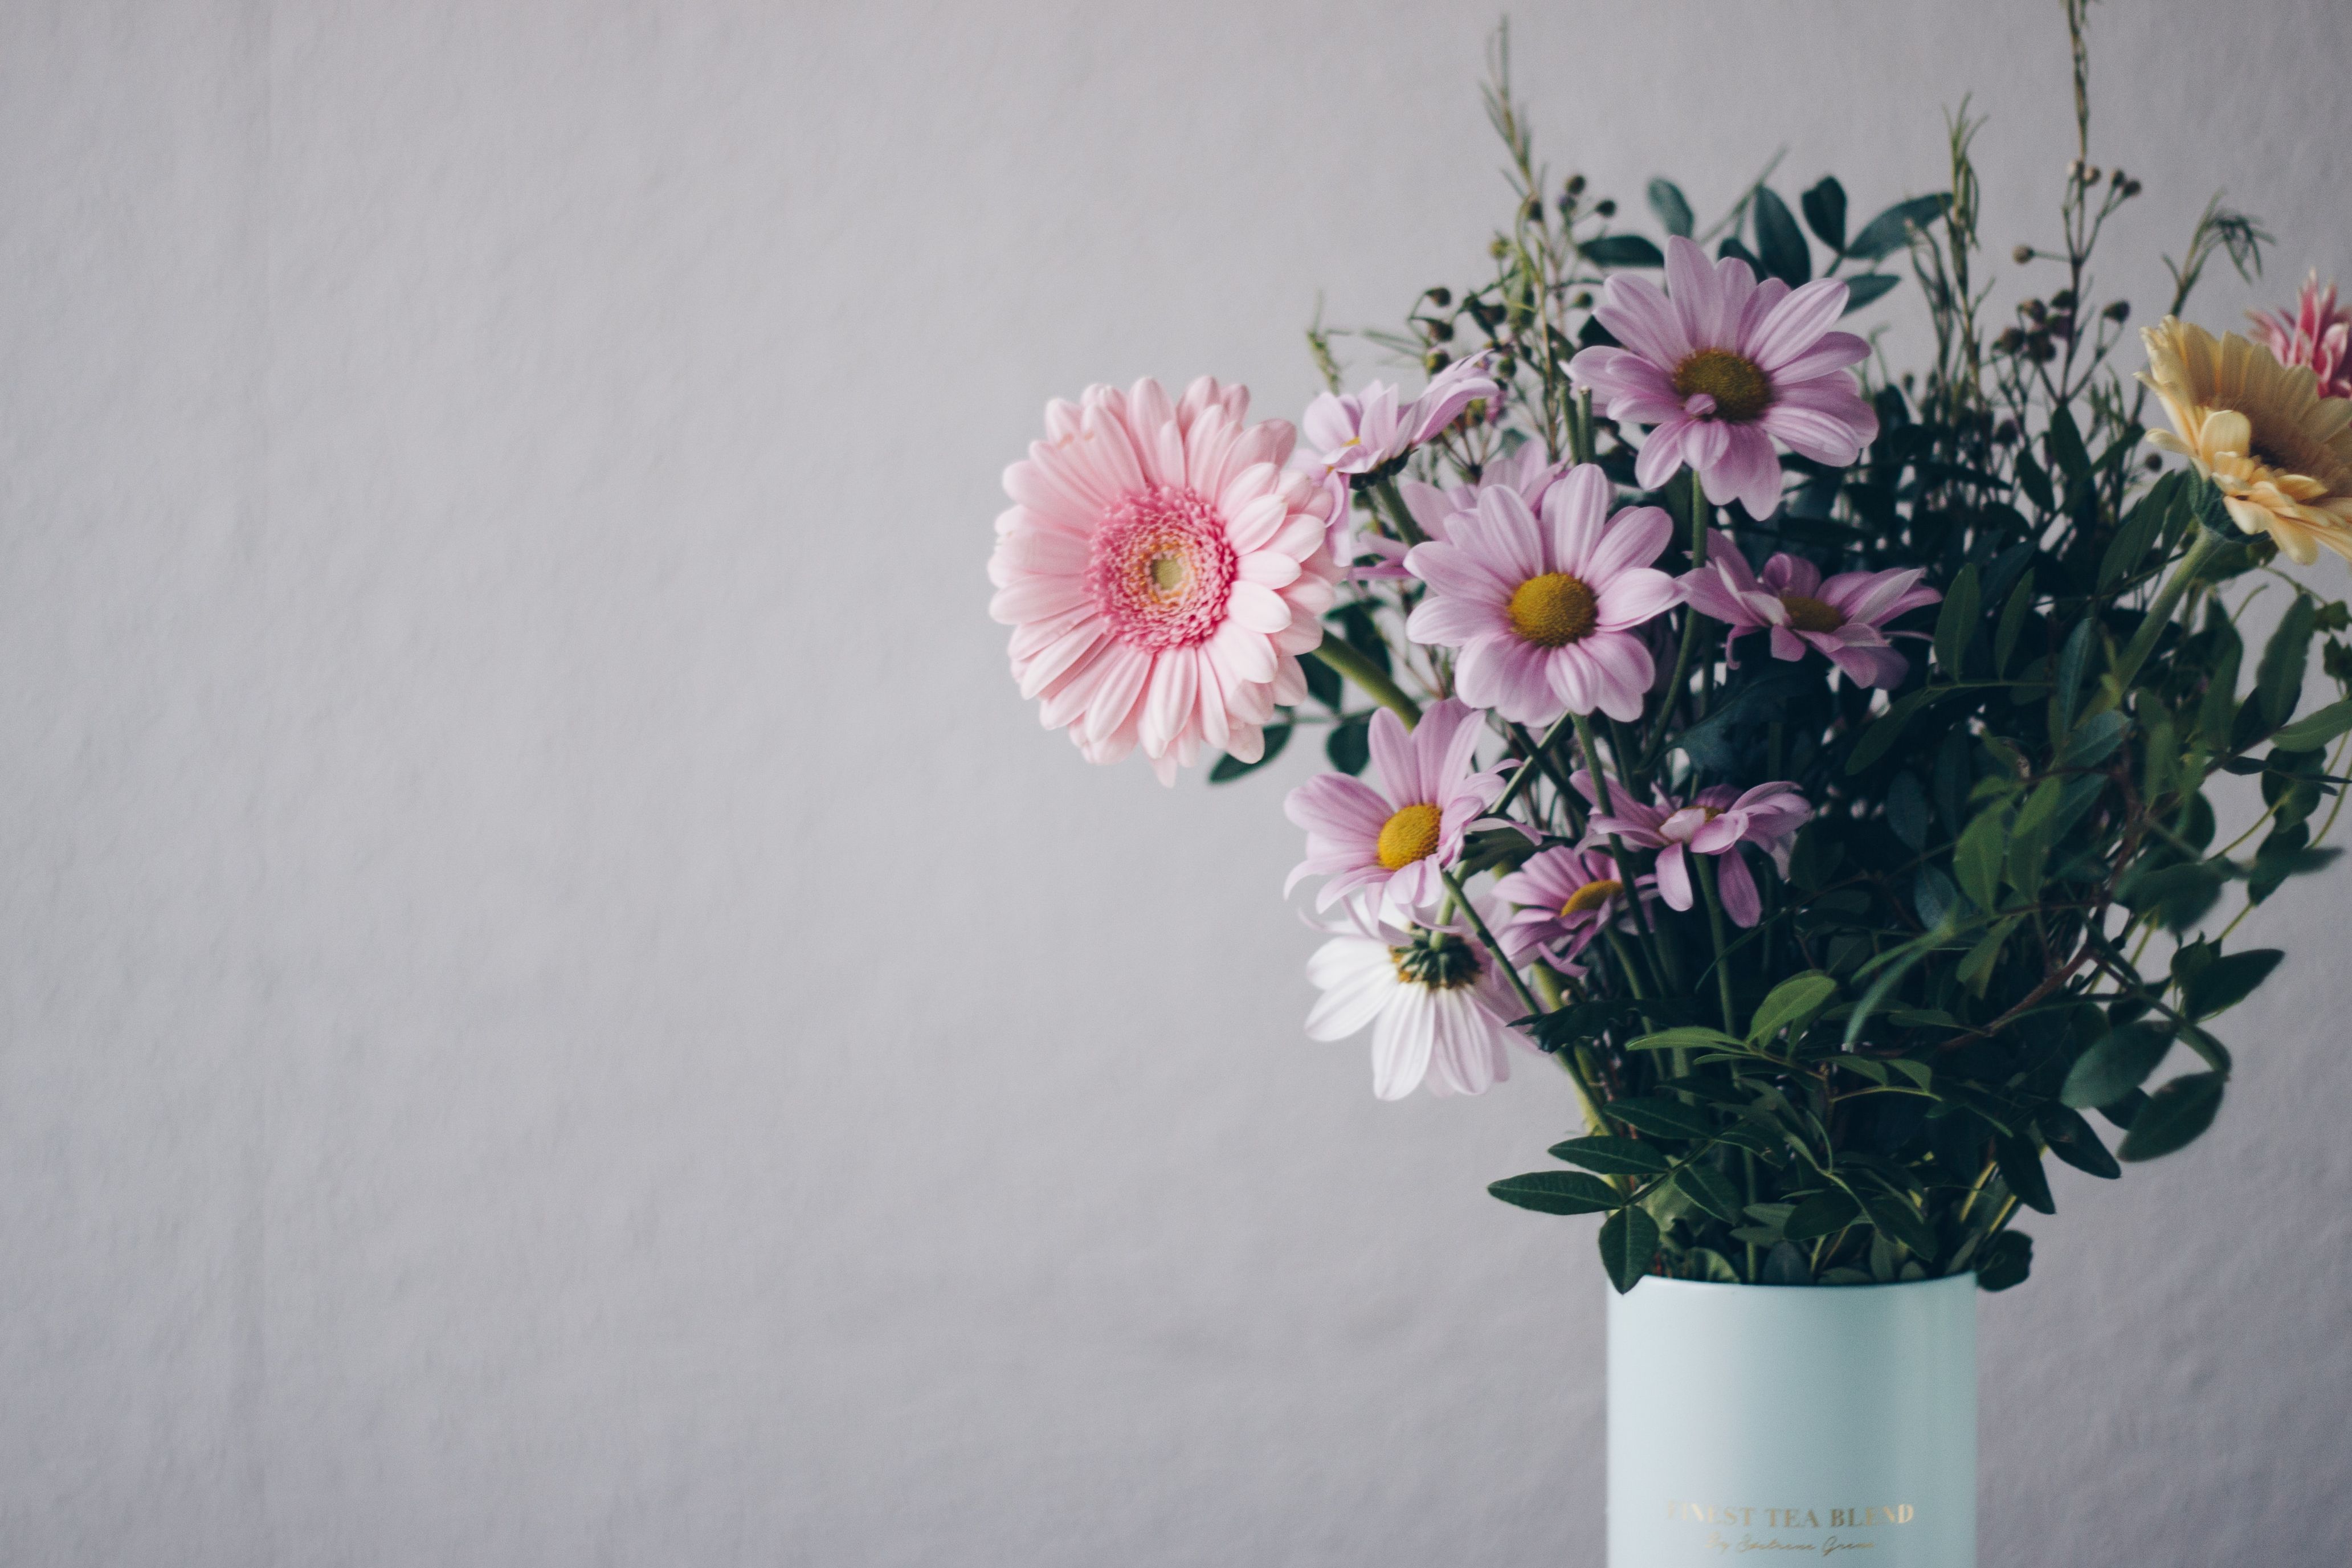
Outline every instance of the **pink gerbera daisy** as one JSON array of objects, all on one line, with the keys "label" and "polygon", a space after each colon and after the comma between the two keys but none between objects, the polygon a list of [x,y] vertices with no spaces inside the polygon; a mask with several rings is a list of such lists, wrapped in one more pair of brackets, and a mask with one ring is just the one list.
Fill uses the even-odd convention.
[{"label": "pink gerbera daisy", "polygon": [[[1706,855],[1717,858],[1718,888],[1725,910],[1742,928],[1755,925],[1762,913],[1759,891],[1738,846],[1746,841],[1765,849],[1783,876],[1793,837],[1813,812],[1795,784],[1780,780],[1741,793],[1727,785],[1705,789],[1686,806],[1668,795],[1654,805],[1619,794],[1612,797],[1613,813],[1595,812],[1588,821],[1589,836],[1598,841],[1614,834],[1624,843],[1660,850],[1655,865],[1656,886],[1665,904],[1678,910],[1688,910],[1695,903],[1689,855]],[[1572,780],[1590,799],[1595,795],[1589,774],[1580,771]]]},{"label": "pink gerbera daisy", "polygon": [[[1706,615],[1730,626],[1726,654],[1743,634],[1766,631],[1774,658],[1801,661],[1808,647],[1819,650],[1859,685],[1891,689],[1908,673],[1908,660],[1890,644],[1885,626],[1907,611],[1941,601],[1940,591],[1919,585],[1925,572],[1919,568],[1842,574],[1824,580],[1817,565],[1785,552],[1772,555],[1759,574],[1751,570],[1729,535],[1716,531],[1706,565],[1680,578],[1684,600]],[[1926,633],[1891,634],[1926,638]]]},{"label": "pink gerbera daisy", "polygon": [[1570,377],[1594,390],[1612,419],[1652,426],[1636,461],[1636,479],[1643,487],[1659,489],[1685,464],[1700,473],[1706,496],[1717,505],[1737,499],[1759,520],[1778,506],[1781,480],[1774,437],[1805,458],[1835,467],[1850,466],[1877,434],[1878,419],[1847,368],[1868,357],[1864,340],[1830,328],[1843,311],[1849,292],[1843,281],[1820,279],[1792,291],[1778,279],[1758,282],[1747,263],[1729,258],[1711,266],[1696,244],[1677,237],[1667,240],[1666,291],[1625,272],[1611,276],[1595,314],[1622,346],[1585,348],[1570,363]]},{"label": "pink gerbera daisy", "polygon": [[1441,870],[1459,860],[1465,834],[1504,788],[1500,772],[1475,772],[1475,751],[1481,732],[1471,709],[1451,698],[1432,705],[1411,732],[1385,708],[1373,713],[1369,734],[1370,752],[1383,789],[1341,773],[1321,774],[1290,792],[1284,809],[1291,821],[1307,832],[1307,855],[1286,880],[1286,896],[1304,878],[1318,874],[1328,878],[1317,898],[1319,910],[1359,891],[1368,895],[1377,918],[1405,921],[1433,910],[1446,890]]},{"label": "pink gerbera daisy", "polygon": [[1327,942],[1309,959],[1307,976],[1323,992],[1306,1022],[1307,1035],[1317,1040],[1339,1040],[1372,1026],[1373,1090],[1382,1100],[1399,1100],[1425,1085],[1433,1095],[1477,1095],[1509,1075],[1508,1044],[1535,1048],[1507,1026],[1521,1014],[1489,953],[1463,933],[1382,924],[1344,932]]},{"label": "pink gerbera daisy", "polygon": [[1673,579],[1648,565],[1665,549],[1673,528],[1668,514],[1657,508],[1630,509],[1607,518],[1613,488],[1597,465],[1578,466],[1544,493],[1540,521],[1507,486],[1482,489],[1475,510],[1453,517],[1448,539],[1415,546],[1405,563],[1431,590],[1407,621],[1407,635],[1419,643],[1460,647],[1455,686],[1463,700],[1519,723],[1548,724],[1567,711],[1588,714],[1597,709],[1622,720],[1638,719],[1655,671],[1650,650],[1633,630],[1671,606],[1679,596]]},{"label": "pink gerbera daisy", "polygon": [[2248,312],[2253,339],[2267,347],[2283,364],[2312,368],[2321,397],[2352,398],[2352,307],[2338,305],[2336,286],[2332,282],[2322,288],[2314,270],[2302,287],[2295,312]]},{"label": "pink gerbera daisy", "polygon": [[[1416,527],[1427,541],[1444,541],[1450,538],[1451,521],[1456,514],[1475,511],[1479,493],[1497,486],[1514,490],[1531,511],[1540,512],[1544,496],[1555,481],[1568,471],[1569,464],[1549,460],[1539,444],[1529,442],[1487,464],[1475,484],[1462,482],[1443,488],[1411,478],[1399,478],[1397,490]],[[1350,557],[1372,554],[1381,558],[1377,563],[1357,567],[1354,574],[1362,579],[1402,579],[1410,576],[1402,559],[1411,543],[1368,532],[1353,543],[1343,546]]]},{"label": "pink gerbera daisy", "polygon": [[[1573,960],[1628,908],[1626,885],[1613,858],[1604,851],[1563,847],[1543,851],[1494,884],[1496,900],[1519,907],[1495,930],[1497,939],[1515,963],[1535,953],[1562,973],[1580,973]],[[1646,891],[1655,879],[1644,876],[1637,881]]]},{"label": "pink gerbera daisy", "polygon": [[1250,762],[1263,755],[1262,727],[1278,704],[1299,701],[1307,689],[1297,656],[1318,646],[1339,574],[1324,545],[1329,497],[1309,476],[1284,471],[1296,435],[1286,421],[1244,425],[1248,393],[1202,377],[1173,405],[1156,380],[1140,380],[1128,393],[1096,385],[1076,405],[1057,399],[1046,408],[1047,436],[1003,476],[1013,506],[1000,515],[991,569],[993,618],[1013,625],[1011,664],[1024,696],[1040,698],[1044,725],[1065,727],[1090,762],[1115,763],[1139,745],[1165,784],[1209,746]]}]

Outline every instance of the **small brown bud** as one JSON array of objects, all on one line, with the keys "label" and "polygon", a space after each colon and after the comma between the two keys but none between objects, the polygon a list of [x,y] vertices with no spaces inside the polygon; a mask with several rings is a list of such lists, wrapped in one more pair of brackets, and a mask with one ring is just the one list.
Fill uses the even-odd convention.
[{"label": "small brown bud", "polygon": [[2110,303],[2103,311],[2104,317],[2109,321],[2120,323],[2126,320],[2130,313],[2130,306],[2127,301],[2119,300]]},{"label": "small brown bud", "polygon": [[1425,290],[1423,298],[1441,309],[1447,307],[1452,303],[1452,296],[1450,290],[1442,285]]},{"label": "small brown bud", "polygon": [[1587,187],[1586,178],[1580,173],[1570,175],[1566,183],[1565,190],[1571,196],[1580,195]]},{"label": "small brown bud", "polygon": [[1613,216],[1617,210],[1617,205],[1613,199],[1605,198],[1595,204],[1594,210],[1597,215],[1604,218]]},{"label": "small brown bud", "polygon": [[2020,265],[2027,264],[2033,260],[2038,253],[2032,245],[2021,244],[2013,248],[2012,258],[2014,263]]},{"label": "small brown bud", "polygon": [[1450,362],[1450,355],[1442,350],[1433,349],[1423,356],[1424,372],[1433,375],[1444,369]]}]

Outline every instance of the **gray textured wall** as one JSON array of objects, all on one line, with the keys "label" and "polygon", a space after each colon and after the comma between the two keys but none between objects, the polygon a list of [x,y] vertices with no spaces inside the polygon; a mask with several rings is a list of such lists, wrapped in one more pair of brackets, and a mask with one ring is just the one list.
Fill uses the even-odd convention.
[{"label": "gray textured wall", "polygon": [[[1469,276],[1503,196],[1475,97],[1486,13],[1412,5],[74,3],[0,14],[0,1561],[91,1564],[1361,1564],[1599,1563],[1601,1290],[1585,1222],[1538,1220],[1484,1196],[1571,1120],[1559,1083],[1533,1072],[1481,1101],[1375,1103],[1362,1048],[1301,1039],[1308,936],[1277,896],[1297,843],[1277,805],[1307,758],[1230,792],[1087,768],[1016,699],[982,605],[996,480],[1052,395],[1143,374],[1239,377],[1286,414],[1312,390],[1297,331],[1322,288],[1338,321],[1388,318],[1422,285]],[[2231,1029],[2245,1069],[2211,1138],[2108,1189],[2064,1172],[2032,1284],[1984,1304],[1988,1563],[2338,1563],[2352,1472],[2344,932],[2352,879],[2290,888],[2251,927],[2295,955]],[[1521,6],[1519,68],[1549,156],[1627,200],[1664,170],[1712,206],[1784,142],[1788,189],[1833,167],[1863,208],[1939,184],[1940,110],[1976,89],[1993,247],[2047,236],[2069,112],[2055,0]],[[2331,0],[2103,6],[2097,149],[2150,186],[2114,233],[2109,277],[2145,308],[2199,205],[2220,184],[2279,233],[2273,294],[2311,265],[2352,275],[2339,142],[2352,19]],[[2201,313],[2225,325],[2255,296],[2224,276]]]}]

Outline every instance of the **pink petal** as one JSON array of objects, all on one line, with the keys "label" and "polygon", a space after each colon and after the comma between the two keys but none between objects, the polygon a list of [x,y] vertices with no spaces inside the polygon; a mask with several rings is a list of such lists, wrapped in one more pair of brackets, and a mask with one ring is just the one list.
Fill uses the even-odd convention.
[{"label": "pink petal", "polygon": [[1656,366],[1672,367],[1689,356],[1694,347],[1680,315],[1662,292],[1647,279],[1622,273],[1612,276],[1604,286],[1602,300],[1593,312],[1628,351]]},{"label": "pink petal", "polygon": [[1673,535],[1672,517],[1661,508],[1647,507],[1622,510],[1612,519],[1588,559],[1580,565],[1568,567],[1594,585],[1603,585],[1624,571],[1649,566],[1665,549]]},{"label": "pink petal", "polygon": [[1747,356],[1769,375],[1812,347],[1840,317],[1848,298],[1847,285],[1842,280],[1825,279],[1805,283],[1774,306],[1752,338],[1744,345]]},{"label": "pink petal", "polygon": [[1690,872],[1684,847],[1679,842],[1665,846],[1657,859],[1655,872],[1659,892],[1666,904],[1676,910],[1687,911],[1694,902]]},{"label": "pink petal", "polygon": [[1760,916],[1760,900],[1758,889],[1742,854],[1735,847],[1717,859],[1718,891],[1726,912],[1741,928],[1754,927]]},{"label": "pink petal", "polygon": [[1610,580],[1597,600],[1598,627],[1604,632],[1619,631],[1645,623],[1673,606],[1682,595],[1676,580],[1654,569],[1641,567],[1622,572]]},{"label": "pink petal", "polygon": [[1613,488],[1598,465],[1587,464],[1574,468],[1545,494],[1543,518],[1549,537],[1551,567],[1592,584],[1594,575],[1591,562],[1603,529]]}]

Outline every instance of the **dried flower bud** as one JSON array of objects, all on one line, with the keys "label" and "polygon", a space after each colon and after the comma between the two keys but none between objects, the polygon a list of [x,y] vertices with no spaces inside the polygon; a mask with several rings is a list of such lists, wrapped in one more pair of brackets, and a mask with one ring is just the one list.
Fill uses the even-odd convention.
[{"label": "dried flower bud", "polygon": [[2149,453],[2143,458],[2143,465],[2147,470],[2152,473],[2161,470],[2163,464],[2162,458],[2158,454]]},{"label": "dried flower bud", "polygon": [[1617,210],[1617,205],[1613,199],[1605,198],[1595,204],[1594,210],[1599,216],[1604,218],[1613,216]]},{"label": "dried flower bud", "polygon": [[1594,297],[1590,290],[1580,290],[1570,299],[1571,309],[1589,310],[1593,305]]},{"label": "dried flower bud", "polygon": [[2047,306],[2040,300],[2029,299],[2023,302],[2021,308],[2023,314],[2028,320],[2038,325],[2046,321],[2049,313]]},{"label": "dried flower bud", "polygon": [[1450,290],[1442,285],[1425,290],[1423,298],[1441,309],[1449,306],[1453,300]]},{"label": "dried flower bud", "polygon": [[1441,343],[1451,342],[1454,335],[1454,330],[1451,323],[1441,321],[1428,323],[1428,335],[1433,342]]},{"label": "dried flower bud", "polygon": [[2106,320],[2113,322],[2121,323],[2128,318],[2131,310],[2128,301],[2118,300],[2106,306],[2102,313]]},{"label": "dried flower bud", "polygon": [[2062,289],[2050,296],[2049,304],[2054,310],[2072,311],[2077,304],[2077,295],[2070,289]]},{"label": "dried flower bud", "polygon": [[1580,174],[1570,174],[1565,184],[1565,190],[1571,196],[1580,195],[1587,187],[1586,178]]},{"label": "dried flower bud", "polygon": [[1507,241],[1498,235],[1489,243],[1489,257],[1497,260],[1503,259],[1508,253],[1510,247]]},{"label": "dried flower bud", "polygon": [[1442,350],[1433,349],[1423,356],[1424,372],[1433,375],[1444,369],[1450,362],[1450,355]]},{"label": "dried flower bud", "polygon": [[2141,194],[2143,187],[2141,182],[2137,179],[2131,179],[2123,185],[2123,193],[2126,197],[2135,197]]},{"label": "dried flower bud", "polygon": [[2023,344],[2024,336],[2021,330],[2013,326],[2001,331],[1994,341],[1994,349],[2000,353],[2012,355],[2018,353]]},{"label": "dried flower bud", "polygon": [[2035,248],[2030,245],[2021,244],[2013,248],[2012,258],[2014,263],[2020,265],[2030,263],[2037,255]]},{"label": "dried flower bud", "polygon": [[2019,437],[2020,429],[2014,418],[2003,417],[1992,432],[1993,442],[2004,445],[2014,441]]}]

